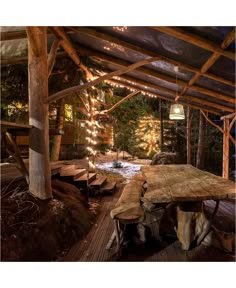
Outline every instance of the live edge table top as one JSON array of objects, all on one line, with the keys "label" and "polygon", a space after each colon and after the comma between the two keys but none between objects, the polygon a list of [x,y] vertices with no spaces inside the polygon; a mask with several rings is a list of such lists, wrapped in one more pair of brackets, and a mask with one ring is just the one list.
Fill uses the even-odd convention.
[{"label": "live edge table top", "polygon": [[235,183],[205,171],[200,170],[190,165],[150,165],[148,166],[142,166],[141,169],[143,175],[147,182],[148,186],[147,190],[144,195],[143,200],[152,203],[175,202],[191,201],[216,200],[236,197]]}]

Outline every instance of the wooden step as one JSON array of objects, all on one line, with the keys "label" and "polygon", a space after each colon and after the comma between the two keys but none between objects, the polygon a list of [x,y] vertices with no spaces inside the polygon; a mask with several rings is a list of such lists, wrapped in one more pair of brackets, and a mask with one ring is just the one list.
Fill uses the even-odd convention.
[{"label": "wooden step", "polygon": [[65,170],[61,171],[60,176],[61,177],[65,180],[72,181],[73,181],[86,173],[87,170],[85,169],[74,169],[72,170]]},{"label": "wooden step", "polygon": [[51,176],[53,176],[57,174],[60,174],[61,169],[62,165],[58,164],[54,164],[54,166],[52,163],[51,168]]},{"label": "wooden step", "polygon": [[60,172],[60,176],[72,176],[76,178],[78,178],[84,174],[85,174],[87,170],[85,169],[72,169],[70,170],[63,170]]},{"label": "wooden step", "polygon": [[105,176],[100,175],[96,177],[96,179],[92,182],[91,182],[89,186],[93,189],[100,189],[101,186],[106,183],[107,177]]},{"label": "wooden step", "polygon": [[63,164],[61,168],[61,173],[63,171],[64,173],[64,171],[76,169],[74,164]]},{"label": "wooden step", "polygon": [[88,173],[84,174],[81,176],[75,179],[74,178],[74,182],[78,182],[76,183],[83,182],[87,182],[87,180],[89,184],[90,183],[94,180],[96,179],[96,173],[89,173],[89,175],[87,178],[87,174]]},{"label": "wooden step", "polygon": [[117,182],[115,181],[110,181],[106,183],[105,184],[105,185],[101,187],[100,192],[102,193],[106,193],[104,192],[111,193],[111,195],[114,191],[116,187]]}]

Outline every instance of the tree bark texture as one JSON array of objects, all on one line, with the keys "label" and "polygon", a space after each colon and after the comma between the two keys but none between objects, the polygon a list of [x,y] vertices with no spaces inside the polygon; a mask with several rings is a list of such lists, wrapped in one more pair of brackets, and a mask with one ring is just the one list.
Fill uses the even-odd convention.
[{"label": "tree bark texture", "polygon": [[[59,160],[60,151],[62,135],[56,135],[54,136],[53,137],[52,144],[51,157],[51,161],[55,161]],[[58,102],[59,106],[57,110],[57,127],[55,127],[59,130],[62,130],[64,126],[64,105],[65,101],[64,99],[60,99]]]},{"label": "tree bark texture", "polygon": [[46,27],[27,27],[28,43],[28,59],[29,103],[29,124],[33,126],[30,131],[29,140],[29,182],[30,180],[29,188],[30,192],[35,196],[41,199],[45,199],[52,198],[51,181],[51,173],[49,157],[49,132],[48,109],[48,104],[45,103],[48,96],[48,76],[47,53],[47,38]]},{"label": "tree bark texture", "polygon": [[198,143],[197,158],[196,163],[196,167],[200,169],[203,169],[204,167],[204,152],[205,138],[204,140],[205,132],[205,128],[206,124],[205,119],[201,112],[200,111],[199,120],[199,126]]},{"label": "tree bark texture", "polygon": [[163,139],[164,141],[163,136],[163,122],[162,107],[162,101],[163,100],[159,99],[159,107],[160,123],[160,141],[159,139],[160,146],[160,150],[162,153],[163,149]]},{"label": "tree bark texture", "polygon": [[187,164],[191,164],[191,111],[189,105],[187,108]]},{"label": "tree bark texture", "polygon": [[229,120],[228,118],[224,118],[224,126],[223,143],[223,161],[222,176],[223,178],[228,179],[229,177],[229,137],[230,133],[229,124]]}]

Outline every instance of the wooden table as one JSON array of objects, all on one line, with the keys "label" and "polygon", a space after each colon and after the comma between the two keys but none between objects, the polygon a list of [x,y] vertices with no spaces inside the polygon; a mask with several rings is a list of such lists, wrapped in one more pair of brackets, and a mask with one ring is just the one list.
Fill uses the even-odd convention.
[{"label": "wooden table", "polygon": [[235,187],[235,183],[212,174],[198,169],[190,165],[151,165],[149,166],[142,166],[141,170],[147,183],[147,189],[142,199],[144,206],[163,203],[172,203],[176,204],[177,214],[177,224],[176,231],[178,238],[181,243],[184,250],[188,250],[192,242],[197,239],[198,245],[202,241],[209,231],[212,220],[207,219],[203,211],[202,200],[217,200],[217,204],[213,216],[216,214],[220,199],[235,198],[236,194]]}]

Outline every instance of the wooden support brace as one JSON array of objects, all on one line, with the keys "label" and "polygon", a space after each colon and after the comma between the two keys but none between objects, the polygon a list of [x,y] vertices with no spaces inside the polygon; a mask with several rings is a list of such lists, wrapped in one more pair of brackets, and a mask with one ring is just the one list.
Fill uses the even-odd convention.
[{"label": "wooden support brace", "polygon": [[122,74],[126,73],[135,69],[138,67],[145,65],[149,63],[157,61],[160,58],[158,57],[153,57],[138,62],[130,65],[131,66],[126,67],[116,71],[109,73],[94,80],[89,82],[82,85],[71,87],[62,91],[56,93],[48,97],[48,99],[46,101],[47,103],[58,100],[58,99],[63,98],[71,94],[72,93],[78,92],[96,85],[102,82],[103,81],[110,79],[115,76],[118,76]]},{"label": "wooden support brace", "polygon": [[51,73],[54,65],[55,64],[56,54],[58,48],[60,44],[61,40],[57,39],[55,39],[51,47],[48,57],[48,75],[49,77]]},{"label": "wooden support brace", "polygon": [[[19,149],[17,145],[12,137],[12,136],[9,132],[5,132],[6,141],[7,147],[7,151],[15,160],[18,165],[17,167],[21,172],[25,178],[28,184],[29,184],[29,173],[21,157]],[[13,153],[9,146],[11,146],[12,147],[14,152]]]}]

